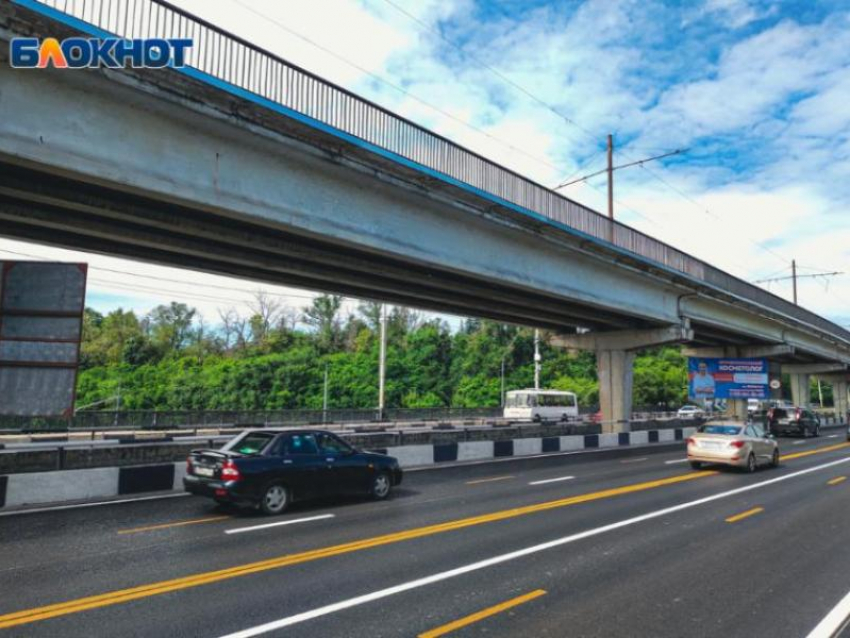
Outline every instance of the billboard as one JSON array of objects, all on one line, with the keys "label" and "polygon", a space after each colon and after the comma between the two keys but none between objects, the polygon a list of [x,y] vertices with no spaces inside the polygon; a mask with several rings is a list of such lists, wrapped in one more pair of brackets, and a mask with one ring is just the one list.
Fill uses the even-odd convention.
[{"label": "billboard", "polygon": [[41,416],[67,416],[73,413],[85,297],[87,268],[86,264],[38,262],[8,262],[0,262],[0,415]]},{"label": "billboard", "polygon": [[737,399],[747,399],[751,398],[764,399],[769,397],[768,363],[766,359],[701,358],[691,357],[688,360],[688,394],[690,400]]}]

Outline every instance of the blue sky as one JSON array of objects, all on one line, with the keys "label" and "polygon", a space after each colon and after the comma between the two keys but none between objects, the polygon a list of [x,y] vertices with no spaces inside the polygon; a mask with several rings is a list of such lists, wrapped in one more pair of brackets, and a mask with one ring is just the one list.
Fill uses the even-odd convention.
[{"label": "blue sky", "polygon": [[[836,1],[699,0],[676,2],[624,0],[545,1],[541,0],[319,0],[279,3],[256,0],[180,0],[176,3],[290,60],[550,186],[604,167],[604,136],[614,133],[618,164],[682,147],[689,153],[616,174],[617,218],[748,280],[787,274],[793,257],[807,274],[822,270],[850,270],[850,3]],[[799,284],[802,304],[842,323],[850,323],[850,274],[826,280],[806,279]],[[94,284],[91,297],[104,309],[115,302],[144,310],[163,296]],[[605,208],[605,176],[566,188],[563,193],[600,211]],[[217,301],[195,299],[195,303],[213,320]],[[168,273],[149,265],[128,264],[140,273]],[[789,297],[790,284],[774,283],[770,290]],[[225,281],[205,276],[198,283]],[[303,305],[304,297],[292,298],[292,305]],[[203,287],[185,288],[199,295]]]}]

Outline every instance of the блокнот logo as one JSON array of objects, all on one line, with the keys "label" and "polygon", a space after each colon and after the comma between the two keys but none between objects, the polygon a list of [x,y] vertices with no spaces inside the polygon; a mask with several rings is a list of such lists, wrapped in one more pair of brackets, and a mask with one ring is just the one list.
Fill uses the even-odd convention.
[{"label": "\u0431\u043b\u043e\u043a\u043d\u043e\u0442 logo", "polygon": [[60,41],[54,38],[46,38],[41,41],[37,38],[22,37],[12,39],[10,45],[10,65],[15,68],[45,68],[51,65],[56,68],[123,68],[127,67],[140,68],[158,68],[171,67],[178,68],[186,65],[186,52],[193,44],[192,39],[153,39],[90,38],[74,37]]}]

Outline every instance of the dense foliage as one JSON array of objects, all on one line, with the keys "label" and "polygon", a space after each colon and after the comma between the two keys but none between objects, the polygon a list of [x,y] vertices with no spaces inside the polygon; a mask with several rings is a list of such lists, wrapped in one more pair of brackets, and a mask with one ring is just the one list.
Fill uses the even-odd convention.
[{"label": "dense foliage", "polygon": [[[258,295],[251,317],[244,318],[232,311],[221,313],[221,324],[213,330],[199,319],[195,311],[181,302],[159,307],[143,318],[119,309],[104,315],[90,309],[86,310],[77,405],[110,410],[120,403],[122,409],[246,409],[321,408],[327,369],[330,408],[368,408],[376,406],[380,309],[376,304],[362,304],[357,313],[343,318],[339,297],[322,296],[299,315],[264,295]],[[500,405],[503,364],[505,390],[533,386],[533,331],[479,320],[467,320],[455,332],[442,320],[423,321],[416,312],[396,306],[388,316],[387,405],[391,407],[483,407]],[[685,401],[685,360],[676,348],[668,348],[638,356],[635,365],[635,405],[676,405]],[[575,391],[585,407],[599,401],[594,354],[572,353],[549,347],[543,334],[541,387]]]}]

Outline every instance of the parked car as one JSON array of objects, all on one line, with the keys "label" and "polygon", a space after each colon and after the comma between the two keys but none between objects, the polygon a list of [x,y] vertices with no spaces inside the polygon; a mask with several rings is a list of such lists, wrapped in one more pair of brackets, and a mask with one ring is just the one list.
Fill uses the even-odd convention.
[{"label": "parked car", "polygon": [[218,450],[208,449],[192,451],[187,460],[187,473],[184,479],[184,489],[193,494],[211,498],[218,502],[257,508],[267,515],[281,514],[293,501],[317,497],[352,493],[370,495],[376,499],[385,499],[402,480],[402,471],[395,457],[356,449],[333,433],[320,430],[263,430],[246,430]]},{"label": "parked car", "polygon": [[677,412],[677,416],[680,418],[698,418],[705,417],[706,415],[705,411],[698,406],[694,405],[683,405]]},{"label": "parked car", "polygon": [[819,436],[821,425],[820,417],[811,409],[800,407],[772,407],[767,412],[766,418],[768,430],[773,434],[779,436],[784,435]]},{"label": "parked car", "polygon": [[745,469],[749,472],[754,472],[759,465],[778,466],[780,461],[779,447],[777,441],[758,424],[718,423],[701,425],[694,434],[687,439],[687,456],[692,468],[700,469],[704,463],[728,465]]}]

